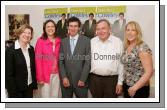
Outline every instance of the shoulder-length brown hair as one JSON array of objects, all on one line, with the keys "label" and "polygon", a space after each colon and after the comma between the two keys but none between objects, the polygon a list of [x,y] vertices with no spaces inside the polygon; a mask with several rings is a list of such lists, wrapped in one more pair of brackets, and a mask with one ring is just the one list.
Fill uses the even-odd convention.
[{"label": "shoulder-length brown hair", "polygon": [[48,37],[48,36],[46,32],[46,27],[47,23],[52,22],[53,23],[55,27],[55,31],[54,35],[56,38],[56,24],[53,20],[49,19],[50,20],[46,20],[43,25],[43,37],[42,38],[46,40]]},{"label": "shoulder-length brown hair", "polygon": [[19,37],[25,30],[26,29],[30,29],[31,31],[31,40],[33,37],[33,29],[30,25],[26,24],[23,25],[19,27],[19,30],[18,28],[16,32],[17,36],[17,39],[19,39]]},{"label": "shoulder-length brown hair", "polygon": [[126,32],[127,28],[129,25],[134,26],[137,33],[137,44],[135,45],[141,45],[139,44],[143,43],[142,36],[142,31],[140,25],[135,21],[131,21],[127,23],[125,27],[124,41],[124,45],[125,49],[130,45],[130,43],[127,39]]}]

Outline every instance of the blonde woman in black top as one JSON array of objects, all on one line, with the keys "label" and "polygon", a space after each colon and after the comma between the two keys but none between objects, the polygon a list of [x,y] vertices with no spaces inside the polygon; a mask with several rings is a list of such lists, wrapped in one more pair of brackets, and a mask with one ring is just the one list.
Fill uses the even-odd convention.
[{"label": "blonde woman in black top", "polygon": [[134,21],[129,21],[131,22],[128,22],[125,28],[125,36],[124,43],[125,49],[124,53],[122,57],[122,61],[124,65],[124,85],[123,83],[124,91],[124,97],[128,98],[132,97],[137,98],[145,98],[149,97],[149,90],[150,92],[149,85],[149,81],[153,73],[153,66],[151,49],[148,46],[142,39],[142,32],[140,27],[138,23]]}]

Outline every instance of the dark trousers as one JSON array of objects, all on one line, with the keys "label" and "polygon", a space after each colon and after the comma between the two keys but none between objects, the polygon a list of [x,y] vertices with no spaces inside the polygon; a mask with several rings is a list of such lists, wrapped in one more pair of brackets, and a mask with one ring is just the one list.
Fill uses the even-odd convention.
[{"label": "dark trousers", "polygon": [[9,98],[33,98],[33,88],[31,84],[24,90],[15,92],[14,94],[8,94],[9,96]]},{"label": "dark trousers", "polygon": [[102,76],[91,73],[89,76],[89,88],[91,93],[94,98],[115,98],[117,97],[116,92],[116,87],[118,80],[118,75],[106,76]]},{"label": "dark trousers", "polygon": [[75,87],[71,85],[73,84],[70,84],[70,87],[66,87],[66,88],[61,84],[62,98],[72,98],[73,97],[73,93],[75,93],[76,97],[79,98],[87,98],[88,96],[88,87]]},{"label": "dark trousers", "polygon": [[[132,97],[135,98],[148,98],[149,97],[150,87],[151,86],[145,86],[136,91],[136,94]],[[129,86],[124,83],[123,86],[124,97],[127,98],[131,98],[128,93],[128,90],[130,86]]]}]

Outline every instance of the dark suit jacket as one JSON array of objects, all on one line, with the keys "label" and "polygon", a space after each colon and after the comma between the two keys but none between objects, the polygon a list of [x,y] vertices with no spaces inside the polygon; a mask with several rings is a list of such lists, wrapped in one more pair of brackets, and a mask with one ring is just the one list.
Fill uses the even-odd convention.
[{"label": "dark suit jacket", "polygon": [[86,20],[82,28],[82,32],[84,32],[84,36],[88,37],[89,38],[93,38],[95,35],[96,22],[95,18],[92,22],[92,25],[90,29],[89,28],[89,20]]},{"label": "dark suit jacket", "polygon": [[119,20],[116,20],[113,25],[112,28],[113,35],[119,38],[123,41],[124,39],[124,33],[126,22],[125,18],[124,20],[123,18],[123,23],[121,28],[120,29]]},{"label": "dark suit jacket", "polygon": [[[79,80],[83,81],[85,82],[85,86],[87,86],[87,81],[88,75],[90,71],[90,39],[84,36],[79,36],[78,39],[73,55],[71,54],[70,43],[70,39],[71,38],[67,37],[64,39],[62,41],[60,49],[60,59],[59,63],[60,69],[60,73],[61,79],[65,77],[67,77],[69,80],[71,85],[72,83],[75,88],[77,85]],[[78,59],[77,56],[77,55],[82,57],[83,58]],[[85,56],[84,59],[82,56]],[[87,54],[87,58],[86,56]]]},{"label": "dark suit jacket", "polygon": [[62,39],[66,37],[67,35],[67,31],[68,33],[67,28],[67,21],[66,19],[63,27],[62,29],[62,20],[59,20],[56,27],[56,32],[57,36],[58,36]]},{"label": "dark suit jacket", "polygon": [[[26,64],[26,61],[21,49],[22,48],[17,49],[13,48],[15,47],[13,44],[12,46],[6,49],[5,54],[5,86],[8,92],[8,94],[13,96],[17,95],[17,92],[24,91],[28,87],[27,83],[28,77],[28,72]],[[32,87],[35,89],[37,89],[36,73],[35,70],[35,56],[34,49],[31,45],[29,49],[28,48],[30,59],[31,72],[32,78]]]}]

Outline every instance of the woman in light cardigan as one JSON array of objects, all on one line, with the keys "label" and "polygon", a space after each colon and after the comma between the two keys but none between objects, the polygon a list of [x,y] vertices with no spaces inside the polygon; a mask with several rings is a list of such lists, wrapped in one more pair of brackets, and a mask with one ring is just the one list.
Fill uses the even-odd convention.
[{"label": "woman in light cardigan", "polygon": [[43,33],[42,35],[37,41],[35,49],[36,59],[35,57],[36,62],[36,66],[37,80],[39,85],[41,85],[41,97],[43,98],[58,97],[59,95],[60,82],[59,79],[59,72],[58,63],[60,44],[60,38],[57,37],[55,32],[56,28],[56,25],[54,21],[52,20],[48,20],[44,23],[43,28]]}]

